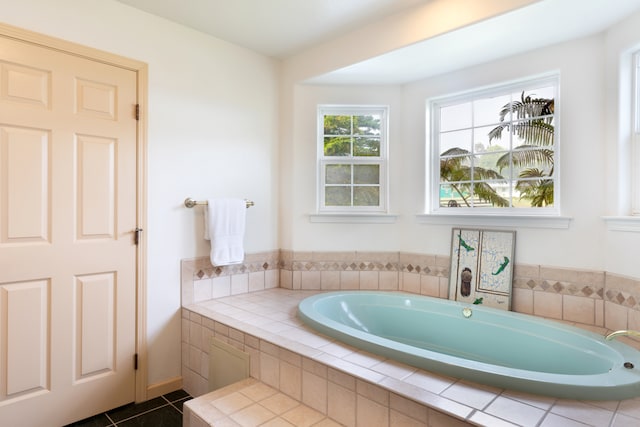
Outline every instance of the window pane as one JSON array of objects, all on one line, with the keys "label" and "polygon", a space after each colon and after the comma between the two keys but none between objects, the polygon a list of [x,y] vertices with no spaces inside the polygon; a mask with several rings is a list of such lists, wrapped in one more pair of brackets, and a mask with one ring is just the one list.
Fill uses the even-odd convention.
[{"label": "window pane", "polygon": [[475,152],[481,152],[492,149],[494,147],[502,147],[508,150],[510,147],[510,126],[501,124],[496,126],[488,126],[475,128],[473,131],[474,137],[473,136]]},{"label": "window pane", "polygon": [[[498,182],[492,182],[491,187],[499,197],[501,197],[506,200],[509,204],[513,204],[515,202],[511,199],[514,193],[513,188],[515,184],[508,181],[502,181]],[[517,196],[516,199],[517,202]]]},{"label": "window pane", "polygon": [[552,207],[554,204],[554,181],[546,177],[542,177],[538,179],[533,178],[529,179],[522,178],[518,180],[515,187],[514,204],[526,207]]},{"label": "window pane", "polygon": [[[500,95],[500,96],[478,99],[473,102],[474,126],[480,126],[492,124],[496,124],[500,122],[500,112],[510,101],[510,95]],[[507,114],[504,118],[505,122],[510,120],[510,114]]]},{"label": "window pane", "polygon": [[324,118],[324,135],[351,135],[351,116],[325,115]]},{"label": "window pane", "polygon": [[468,128],[472,126],[471,106],[470,102],[454,105],[441,108],[440,113],[440,132]]},{"label": "window pane", "polygon": [[467,206],[464,199],[470,196],[464,185],[441,184],[439,193],[440,207],[454,207]]},{"label": "window pane", "polygon": [[554,154],[553,150],[544,148],[536,149],[523,148],[513,150],[512,157],[516,172],[516,174],[521,175],[527,173],[531,173],[532,170],[539,171],[541,176],[547,176],[553,171],[554,165],[553,158]]},{"label": "window pane", "polygon": [[324,137],[324,156],[349,156],[351,151],[351,137],[348,136],[344,137]]},{"label": "window pane", "polygon": [[514,107],[512,120],[526,119],[543,115],[553,114],[554,106],[554,93],[555,91],[553,87],[542,87],[524,91],[516,92],[512,94]]},{"label": "window pane", "polygon": [[354,139],[354,151],[353,155],[357,156],[380,157],[380,138],[364,138],[358,137]]},{"label": "window pane", "polygon": [[325,187],[325,206],[351,206],[351,187],[345,186],[332,186],[330,187]]},{"label": "window pane", "polygon": [[554,127],[553,122],[550,118],[546,120],[543,119],[519,121],[513,124],[514,141],[513,144],[514,148],[516,147],[525,145],[530,146],[546,146],[551,147],[554,143]]},{"label": "window pane", "polygon": [[380,115],[364,115],[362,116],[354,116],[353,119],[354,126],[353,133],[355,135],[380,135],[381,117]]},{"label": "window pane", "polygon": [[440,180],[450,182],[467,181],[471,181],[471,157],[467,156],[459,156],[461,157],[441,158],[439,167],[440,171]]},{"label": "window pane", "polygon": [[474,158],[474,168],[476,172],[475,178],[478,180],[510,178],[510,162],[509,153],[503,151],[501,152],[490,152],[476,155]]},{"label": "window pane", "polygon": [[380,169],[379,165],[354,165],[354,184],[379,184]]},{"label": "window pane", "polygon": [[457,131],[444,133],[440,135],[440,153],[441,155],[448,151],[456,148],[464,150],[470,153],[472,148],[471,146],[472,140],[472,132],[469,128],[468,130]]},{"label": "window pane", "polygon": [[366,186],[368,187],[354,186],[354,206],[378,206],[380,202],[380,191],[379,187],[375,186],[376,187]]},{"label": "window pane", "polygon": [[325,184],[351,184],[351,165],[326,165]]},{"label": "window pane", "polygon": [[[533,98],[544,99],[550,99],[550,100],[554,99],[555,94],[555,90],[553,86],[544,86],[542,87],[534,88],[526,91],[525,94]],[[517,98],[520,99],[520,97]]]}]

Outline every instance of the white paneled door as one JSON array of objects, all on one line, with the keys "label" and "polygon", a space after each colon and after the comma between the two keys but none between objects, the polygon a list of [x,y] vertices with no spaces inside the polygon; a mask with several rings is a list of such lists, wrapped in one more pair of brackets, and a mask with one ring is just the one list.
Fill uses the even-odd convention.
[{"label": "white paneled door", "polygon": [[137,251],[135,243],[137,187],[136,129],[137,79],[133,71],[26,42],[0,37],[0,426],[60,426],[135,400],[136,266]]}]

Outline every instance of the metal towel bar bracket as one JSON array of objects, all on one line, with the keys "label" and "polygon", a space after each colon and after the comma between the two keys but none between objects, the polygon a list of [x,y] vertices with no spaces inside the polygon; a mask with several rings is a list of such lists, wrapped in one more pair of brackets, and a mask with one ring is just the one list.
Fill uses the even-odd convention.
[{"label": "metal towel bar bracket", "polygon": [[[192,208],[197,205],[206,205],[209,203],[206,201],[197,201],[191,198],[186,198],[184,202],[185,207],[190,208]],[[247,208],[254,206],[254,202],[249,200],[245,199],[246,207]]]}]

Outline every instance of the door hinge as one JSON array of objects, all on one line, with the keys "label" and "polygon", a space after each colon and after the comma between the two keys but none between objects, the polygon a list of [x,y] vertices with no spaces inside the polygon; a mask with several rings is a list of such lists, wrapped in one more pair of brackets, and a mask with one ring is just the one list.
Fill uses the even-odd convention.
[{"label": "door hinge", "polygon": [[140,105],[138,104],[136,104],[135,109],[135,118],[138,122],[140,118]]},{"label": "door hinge", "polygon": [[136,227],[134,231],[134,244],[137,246],[139,244],[140,238],[140,234],[143,230],[142,228]]},{"label": "door hinge", "polygon": [[136,354],[138,353],[134,354],[134,370],[137,370],[138,368],[138,354]]}]

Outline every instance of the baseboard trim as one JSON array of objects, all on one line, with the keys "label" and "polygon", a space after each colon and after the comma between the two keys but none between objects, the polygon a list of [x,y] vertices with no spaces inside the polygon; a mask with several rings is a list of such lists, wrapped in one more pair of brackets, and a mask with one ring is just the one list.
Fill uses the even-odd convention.
[{"label": "baseboard trim", "polygon": [[149,400],[163,395],[174,391],[182,389],[183,385],[183,380],[181,376],[179,377],[173,378],[162,382],[150,385],[147,388],[147,399]]}]

